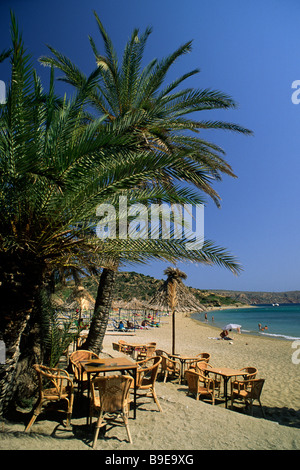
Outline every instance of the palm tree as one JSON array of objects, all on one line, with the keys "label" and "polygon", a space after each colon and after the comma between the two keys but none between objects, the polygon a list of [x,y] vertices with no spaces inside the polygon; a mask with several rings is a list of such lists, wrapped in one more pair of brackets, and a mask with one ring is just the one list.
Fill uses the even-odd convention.
[{"label": "palm tree", "polygon": [[[96,129],[81,129],[82,111],[85,90],[81,90],[72,102],[59,103],[54,94],[53,83],[54,77],[52,72],[49,95],[43,92],[39,78],[32,67],[29,56],[26,52],[13,13],[11,20],[11,31],[12,47],[10,51],[11,71],[11,82],[6,103],[0,107],[0,285],[1,304],[0,336],[6,345],[6,364],[1,366],[0,397],[0,413],[10,401],[14,392],[16,383],[16,366],[19,360],[22,336],[34,311],[35,300],[39,291],[43,288],[49,274],[62,257],[71,255],[80,258],[87,249],[95,250],[93,242],[83,238],[86,229],[84,221],[90,216],[87,209],[84,218],[82,213],[84,200],[84,182],[79,171],[81,158],[99,149],[99,143],[96,144]],[[82,170],[86,179],[92,176],[92,159],[89,166]],[[82,226],[77,224],[83,219]]]},{"label": "palm tree", "polygon": [[[94,12],[100,34],[104,43],[105,55],[100,53],[93,38],[89,38],[97,66],[92,75],[96,74],[99,79],[89,95],[89,103],[97,114],[103,117],[107,129],[111,129],[116,135],[131,136],[134,140],[136,149],[154,151],[154,158],[169,157],[169,161],[161,172],[157,172],[151,177],[152,185],[167,192],[171,195],[174,191],[181,196],[189,190],[194,201],[200,199],[194,188],[208,194],[218,206],[220,197],[212,186],[213,181],[220,180],[223,173],[235,177],[231,167],[224,159],[225,151],[216,145],[197,136],[202,129],[224,129],[248,135],[252,132],[236,124],[219,121],[189,119],[190,114],[202,111],[236,108],[236,104],[231,97],[219,91],[206,89],[200,90],[178,88],[189,78],[199,72],[199,69],[189,72],[163,87],[166,76],[173,64],[183,55],[191,51],[191,41],[185,44],[161,61],[155,59],[143,68],[142,63],[144,50],[152,29],[148,28],[141,35],[136,28],[125,47],[120,66],[113,44],[97,14]],[[120,260],[115,256],[114,268],[104,268],[101,275],[93,320],[85,347],[99,352],[106,327],[114,282],[114,271],[118,268]],[[50,46],[49,48],[53,56],[40,58],[42,64],[58,68],[65,74],[61,79],[77,88],[84,86],[89,79],[76,66],[71,60]],[[218,262],[235,271],[238,265],[225,255],[221,262],[222,250],[216,249],[211,242],[206,242],[199,256],[202,262]],[[144,188],[150,183],[150,178],[147,183],[143,182]]]},{"label": "palm tree", "polygon": [[[183,181],[190,183],[208,194],[219,204],[220,197],[212,187],[213,181],[221,179],[222,173],[235,177],[231,167],[224,159],[224,149],[197,136],[202,129],[219,129],[228,130],[248,135],[253,132],[237,124],[221,121],[190,119],[188,115],[203,111],[210,111],[236,108],[236,104],[230,96],[217,90],[203,89],[179,88],[187,79],[200,72],[198,68],[186,73],[163,88],[169,70],[178,59],[191,51],[192,41],[187,42],[161,61],[154,59],[142,69],[143,55],[147,41],[152,31],[149,27],[142,35],[135,29],[125,47],[122,60],[119,61],[112,42],[97,14],[93,12],[105,47],[105,55],[100,53],[93,38],[89,37],[90,42],[95,58],[99,80],[89,96],[89,101],[96,113],[105,118],[105,122],[117,133],[134,135],[136,145],[143,149],[148,148],[171,154],[180,153],[185,165],[176,172],[164,176],[173,182]],[[48,46],[54,57],[41,57],[40,62],[45,65],[56,67],[65,74],[59,79],[78,88],[82,87],[88,79],[71,60],[50,46]],[[159,176],[157,184],[162,183]]]}]

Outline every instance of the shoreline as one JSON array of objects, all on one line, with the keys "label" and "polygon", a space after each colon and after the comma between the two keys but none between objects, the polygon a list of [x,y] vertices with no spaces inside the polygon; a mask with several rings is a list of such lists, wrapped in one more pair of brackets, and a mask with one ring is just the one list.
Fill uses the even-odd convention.
[{"label": "shoreline", "polygon": [[[281,341],[286,341],[290,343],[295,341],[299,341],[300,339],[299,337],[295,337],[282,333],[283,334],[275,333],[260,333],[260,330],[255,330],[251,331],[245,330],[240,334],[251,336],[258,337],[256,338],[271,339]],[[198,314],[201,315],[206,313],[219,312],[224,310],[255,309],[260,307],[260,305],[250,305],[246,304],[242,306],[237,306],[233,305],[224,307],[212,307],[207,309],[207,311],[192,313],[188,315]],[[203,320],[192,319],[204,325],[207,324],[213,328],[218,329],[220,332],[220,327],[213,324],[212,320]],[[266,305],[262,305],[263,308]]]}]

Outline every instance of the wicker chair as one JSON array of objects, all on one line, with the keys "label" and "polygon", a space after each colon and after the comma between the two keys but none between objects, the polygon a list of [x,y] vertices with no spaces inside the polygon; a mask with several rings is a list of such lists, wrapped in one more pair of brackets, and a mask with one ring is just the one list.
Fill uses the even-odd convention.
[{"label": "wicker chair", "polygon": [[[206,376],[209,372],[209,370],[213,367],[212,365],[207,363],[207,362],[202,361],[198,361],[194,367],[194,370],[197,372],[201,373],[201,374]],[[214,374],[214,378],[213,378],[215,386],[215,391],[219,392],[218,393],[218,397],[220,396],[221,392],[221,379],[216,375],[218,374]]]},{"label": "wicker chair", "polygon": [[169,357],[168,353],[162,350],[156,350],[155,352],[157,356],[161,357],[162,359],[160,366],[160,372],[164,374],[164,383],[165,383],[169,375],[180,377],[180,365],[177,361],[170,358]]},{"label": "wicker chair", "polygon": [[113,350],[115,350],[119,352],[121,352],[122,348],[121,344],[113,342],[112,344]]},{"label": "wicker chair", "polygon": [[131,348],[130,347],[126,342],[127,341],[121,340],[119,340],[118,343],[120,347],[120,351],[124,353],[125,354],[127,354],[131,352]]},{"label": "wicker chair", "polygon": [[136,384],[137,392],[143,392],[136,395],[143,396],[149,396],[150,392],[160,412],[162,412],[162,409],[158,400],[155,389],[155,384],[158,373],[158,370],[162,360],[162,358],[158,356],[154,356],[145,360],[137,362],[140,366],[137,372]]},{"label": "wicker chair", "polygon": [[239,370],[245,372],[245,375],[243,376],[244,380],[250,380],[255,379],[258,372],[257,368],[253,367],[246,367]]},{"label": "wicker chair", "polygon": [[153,356],[154,356],[156,348],[156,343],[154,342],[152,343],[150,343],[143,346],[139,352],[137,357],[137,361],[141,361],[149,358]]},{"label": "wicker chair", "polygon": [[[73,382],[67,371],[55,368],[52,368],[36,364],[32,367],[34,367],[38,377],[39,391],[39,398],[34,408],[33,414],[25,430],[26,433],[31,427],[40,413],[44,404],[49,401],[55,401],[66,400],[68,405],[67,410],[67,416],[66,425],[68,426],[70,423],[73,407],[74,395]],[[50,388],[46,388],[46,384],[49,385],[49,381],[54,386]]]},{"label": "wicker chair", "polygon": [[[234,400],[242,399],[245,403],[245,405],[250,407],[251,415],[253,415],[253,403],[256,399],[258,401],[262,412],[263,417],[265,417],[265,414],[261,404],[260,398],[262,390],[265,380],[263,379],[253,379],[248,381],[242,380],[244,381],[236,381],[231,384],[231,409],[233,408],[233,404]],[[235,387],[232,386],[235,385]]]},{"label": "wicker chair", "polygon": [[188,390],[187,394],[195,395],[197,401],[203,395],[207,396],[211,396],[213,406],[215,402],[215,380],[211,378],[207,377],[200,372],[197,372],[190,369],[185,372],[185,376],[188,386]]},{"label": "wicker chair", "polygon": [[[93,412],[98,411],[98,417],[94,437],[93,448],[95,448],[97,441],[100,428],[105,418],[105,422],[117,422],[116,418],[121,414],[126,429],[129,442],[132,443],[128,422],[129,403],[129,394],[130,388],[134,381],[132,377],[125,375],[111,375],[94,378],[91,383],[91,395],[90,418],[92,421]],[[113,418],[106,416],[108,414],[118,415]]]},{"label": "wicker chair", "polygon": [[254,367],[247,367],[240,369],[240,370],[246,373],[243,375],[243,379],[235,377],[232,379],[231,383],[231,387],[236,388],[242,389],[243,385],[242,386],[242,381],[244,381],[244,390],[246,386],[246,382],[250,380],[255,379],[258,372],[258,370]]},{"label": "wicker chair", "polygon": [[210,359],[211,355],[209,353],[203,352],[205,353],[201,353],[195,356],[199,358],[199,360],[202,360],[208,363]]},{"label": "wicker chair", "polygon": [[99,359],[99,356],[91,351],[85,350],[78,350],[73,352],[70,356],[69,360],[72,368],[72,371],[74,375],[74,380],[77,384],[78,388],[78,390],[80,386],[82,391],[84,389],[83,388],[87,387],[87,376],[86,372],[82,373],[82,369],[80,363],[82,361],[95,359]]}]

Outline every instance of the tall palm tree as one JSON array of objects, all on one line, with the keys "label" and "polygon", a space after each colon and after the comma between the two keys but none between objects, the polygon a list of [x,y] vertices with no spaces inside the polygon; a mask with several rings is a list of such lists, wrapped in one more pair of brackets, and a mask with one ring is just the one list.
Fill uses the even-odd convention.
[{"label": "tall palm tree", "polygon": [[[137,149],[155,151],[155,158],[159,159],[162,155],[170,157],[170,161],[161,172],[157,172],[152,178],[152,183],[158,188],[173,188],[178,194],[187,185],[190,191],[195,188],[207,194],[219,205],[220,197],[212,186],[213,181],[220,180],[223,173],[235,177],[232,169],[224,157],[225,153],[222,148],[197,136],[202,129],[224,129],[248,135],[252,132],[236,124],[221,121],[199,120],[188,116],[201,111],[236,108],[233,98],[219,91],[206,89],[179,88],[188,79],[200,71],[193,70],[164,86],[166,76],[173,64],[182,56],[191,51],[191,42],[187,42],[161,61],[154,59],[143,68],[143,54],[152,29],[148,28],[141,34],[135,29],[125,47],[122,60],[119,61],[112,42],[97,14],[93,12],[104,44],[105,55],[99,51],[93,38],[89,38],[94,55],[97,67],[93,74],[97,73],[99,79],[89,96],[89,103],[97,115],[103,116],[106,128],[111,129],[118,135],[129,136],[134,139]],[[106,327],[114,282],[114,271],[119,265],[119,260],[116,256],[114,269],[104,267],[100,280],[93,321],[85,347],[99,352]],[[61,79],[77,88],[84,86],[89,79],[71,60],[50,46],[52,57],[43,57],[39,60],[45,65],[56,67],[65,74]],[[211,242],[205,242],[200,258],[202,262],[221,262],[222,253],[214,248]],[[227,262],[224,257],[224,265],[234,270],[236,266]],[[194,201],[197,196],[193,190]]]},{"label": "tall palm tree", "polygon": [[[184,181],[190,183],[208,194],[219,204],[220,197],[212,187],[213,181],[221,179],[222,173],[235,176],[231,167],[224,158],[225,153],[222,148],[197,136],[202,129],[220,129],[233,131],[247,135],[252,134],[250,130],[230,122],[195,119],[195,113],[202,111],[210,111],[236,108],[236,104],[230,96],[217,90],[185,88],[179,88],[189,78],[199,73],[198,69],[188,72],[164,86],[167,75],[174,63],[185,54],[191,51],[191,41],[184,44],[167,57],[159,61],[155,58],[143,68],[143,54],[152,29],[148,28],[141,35],[138,29],[134,30],[124,49],[122,60],[119,61],[113,43],[95,11],[93,12],[104,44],[105,56],[98,51],[94,38],[88,37],[95,57],[99,79],[89,97],[89,101],[97,115],[104,116],[108,126],[112,127],[116,133],[133,135],[139,148],[153,148],[161,152],[172,154],[180,152],[185,164],[181,170],[172,174],[172,181]],[[59,79],[78,88],[84,85],[88,79],[66,56],[49,46],[54,57],[41,57],[40,62],[45,65],[56,67],[65,74]],[[162,181],[158,177],[157,184]],[[194,118],[188,118],[192,113]],[[170,180],[170,175],[165,176]]]},{"label": "tall palm tree", "polygon": [[[85,228],[84,222],[90,215],[87,210],[83,218],[84,184],[83,174],[87,181],[93,173],[91,159],[90,166],[80,170],[80,159],[99,149],[96,128],[85,129],[81,128],[82,115],[81,111],[84,101],[84,90],[81,90],[72,102],[59,103],[54,94],[53,84],[54,78],[52,72],[49,95],[43,92],[39,78],[32,67],[30,57],[26,52],[13,14],[11,20],[11,34],[12,46],[10,51],[11,71],[11,80],[6,104],[1,105],[0,112],[0,289],[1,302],[0,336],[6,345],[6,364],[1,366],[0,395],[0,413],[11,400],[16,384],[16,366],[19,360],[22,335],[32,315],[37,294],[43,287],[45,280],[60,258],[71,254],[80,258],[87,249],[95,249],[88,239],[84,240]],[[82,226],[77,224],[83,219]]]}]

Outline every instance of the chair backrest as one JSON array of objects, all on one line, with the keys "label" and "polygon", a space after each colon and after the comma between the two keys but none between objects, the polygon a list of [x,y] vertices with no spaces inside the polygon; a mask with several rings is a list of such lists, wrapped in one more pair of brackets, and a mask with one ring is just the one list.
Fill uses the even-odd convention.
[{"label": "chair backrest", "polygon": [[192,369],[188,369],[185,373],[185,378],[187,382],[189,390],[193,391],[197,391],[198,390],[199,382],[205,382],[205,377],[201,374]]},{"label": "chair backrest", "polygon": [[169,357],[168,353],[163,350],[155,350],[155,355],[161,357],[162,361],[161,362],[161,366],[164,371],[169,368],[174,368],[174,365],[175,361],[171,361],[169,358]]},{"label": "chair backrest", "polygon": [[198,361],[195,365],[195,369],[198,373],[199,372],[206,370],[208,370],[213,367],[212,366],[206,362],[204,361]]},{"label": "chair backrest", "polygon": [[246,367],[240,370],[245,371],[245,380],[250,380],[254,379],[257,374],[258,371],[257,368],[253,367]]},{"label": "chair backrest", "polygon": [[162,361],[162,357],[158,356],[153,356],[141,362],[140,361],[141,368],[137,370],[137,386],[141,385],[143,381],[148,381],[146,382],[153,385],[156,380],[159,366]]},{"label": "chair backrest", "polygon": [[207,362],[209,362],[209,360],[211,356],[209,353],[204,352],[199,354],[196,356],[200,358],[198,359],[201,359]]},{"label": "chair backrest", "polygon": [[265,379],[254,379],[249,381],[249,385],[251,386],[250,392],[249,390],[248,395],[251,399],[259,399],[261,394]]},{"label": "chair backrest", "polygon": [[122,410],[126,406],[129,392],[134,380],[133,377],[125,375],[112,375],[110,376],[105,376],[97,377],[91,381],[91,386],[92,398],[95,404],[96,399],[97,391],[99,396],[100,404],[101,409],[105,412],[109,412],[110,413]]},{"label": "chair backrest", "polygon": [[38,375],[39,387],[39,392],[41,396],[45,388],[49,386],[49,382],[51,383],[56,393],[59,397],[65,392],[64,388],[68,383],[72,388],[73,383],[67,371],[38,364],[34,364],[33,367]]},{"label": "chair backrest", "polygon": [[146,358],[153,356],[155,352],[156,348],[156,343],[151,343],[147,345],[146,346],[145,348]]},{"label": "chair backrest", "polygon": [[73,352],[70,356],[70,361],[72,368],[72,370],[76,379],[80,379],[81,371],[81,367],[80,362],[82,361],[94,359],[99,359],[98,355],[91,351],[85,350],[78,350]]},{"label": "chair backrest", "polygon": [[165,356],[167,357],[168,355],[165,351],[160,349],[156,349],[155,354],[158,356]]}]

